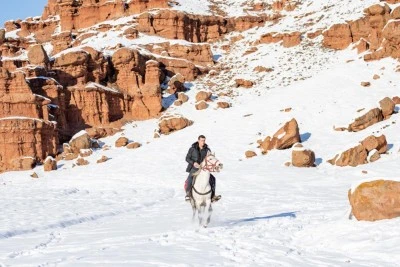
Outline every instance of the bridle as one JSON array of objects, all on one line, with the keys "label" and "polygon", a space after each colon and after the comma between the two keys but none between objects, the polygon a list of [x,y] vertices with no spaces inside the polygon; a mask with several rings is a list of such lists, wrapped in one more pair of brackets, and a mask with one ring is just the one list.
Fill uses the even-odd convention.
[{"label": "bridle", "polygon": [[218,160],[214,163],[212,163],[212,162],[208,160],[209,156],[210,155],[206,156],[205,160],[205,164],[202,168],[203,171],[207,171],[212,172],[217,170],[219,162],[219,160]]}]

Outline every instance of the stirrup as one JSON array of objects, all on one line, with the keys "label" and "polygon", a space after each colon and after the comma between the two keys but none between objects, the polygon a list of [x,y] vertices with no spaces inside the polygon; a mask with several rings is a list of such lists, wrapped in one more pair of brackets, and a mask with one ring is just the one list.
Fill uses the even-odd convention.
[{"label": "stirrup", "polygon": [[185,196],[185,201],[190,201],[190,196]]},{"label": "stirrup", "polygon": [[218,195],[214,196],[211,200],[211,202],[215,202],[221,199],[221,195]]}]

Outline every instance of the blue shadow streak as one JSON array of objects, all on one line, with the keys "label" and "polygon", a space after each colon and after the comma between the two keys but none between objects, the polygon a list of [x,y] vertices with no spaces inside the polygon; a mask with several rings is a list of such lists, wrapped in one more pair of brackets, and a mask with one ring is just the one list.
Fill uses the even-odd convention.
[{"label": "blue shadow streak", "polygon": [[292,218],[296,218],[296,212],[287,212],[278,214],[271,215],[258,217],[254,217],[236,220],[228,221],[227,224],[232,225],[241,224],[239,223],[253,222],[261,220],[266,220],[276,218],[283,218],[287,217]]}]

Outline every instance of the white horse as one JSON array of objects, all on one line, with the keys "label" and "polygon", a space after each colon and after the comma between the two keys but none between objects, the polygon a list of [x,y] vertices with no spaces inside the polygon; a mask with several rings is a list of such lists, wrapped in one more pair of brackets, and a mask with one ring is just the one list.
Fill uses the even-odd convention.
[{"label": "white horse", "polygon": [[[214,154],[208,153],[207,155],[201,164],[199,170],[193,174],[193,185],[191,191],[192,192],[190,200],[193,212],[192,220],[194,221],[195,217],[196,211],[198,212],[199,224],[206,228],[210,221],[212,212],[211,199],[211,194],[212,190],[209,181],[211,172],[219,172],[223,166],[215,156]],[[204,224],[204,219],[207,211],[207,219]]]}]

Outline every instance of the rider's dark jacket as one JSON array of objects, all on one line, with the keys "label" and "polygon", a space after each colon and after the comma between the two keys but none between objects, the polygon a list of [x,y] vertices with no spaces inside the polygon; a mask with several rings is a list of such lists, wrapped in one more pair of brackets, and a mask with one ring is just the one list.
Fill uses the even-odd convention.
[{"label": "rider's dark jacket", "polygon": [[203,148],[200,150],[199,144],[200,143],[197,142],[193,143],[188,152],[186,156],[186,161],[188,162],[188,166],[187,167],[186,172],[190,172],[194,169],[198,170],[192,165],[196,162],[199,164],[203,161],[207,154],[210,150],[207,145],[208,144],[204,144]]}]

